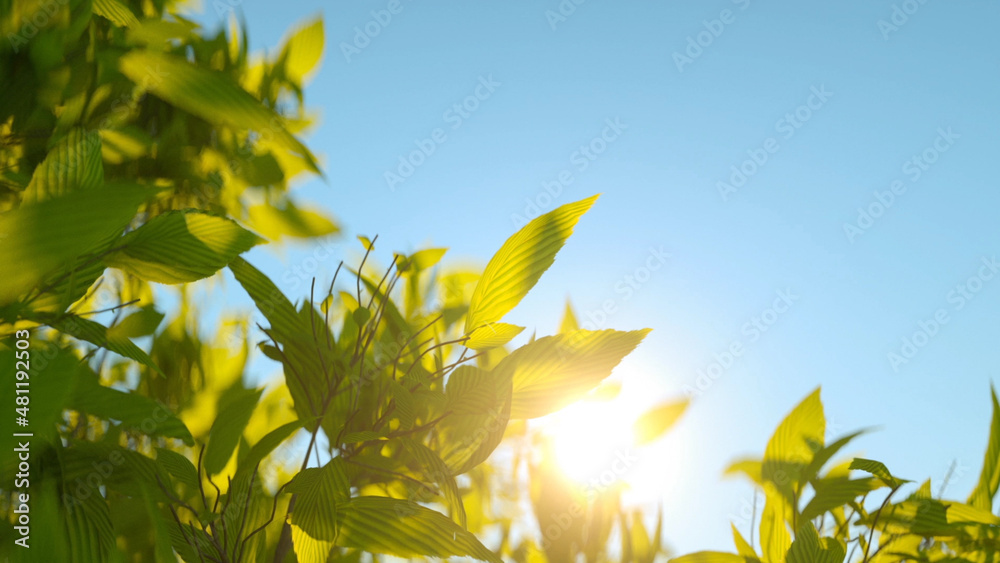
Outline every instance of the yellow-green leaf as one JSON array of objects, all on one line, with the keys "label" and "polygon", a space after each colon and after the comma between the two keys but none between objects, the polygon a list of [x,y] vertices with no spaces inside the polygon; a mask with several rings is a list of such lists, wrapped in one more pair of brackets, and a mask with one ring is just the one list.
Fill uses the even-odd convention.
[{"label": "yellow-green leaf", "polygon": [[990,510],[993,504],[993,500],[1000,485],[1000,407],[995,390],[991,384],[992,416],[989,438],[979,479],[975,488],[968,499],[968,503],[981,509]]},{"label": "yellow-green leaf", "polygon": [[613,330],[591,331],[581,329],[574,332],[541,338],[514,351],[500,362],[494,370],[502,380],[512,381],[513,387],[511,418],[535,418],[558,410],[582,397],[609,375],[614,367],[642,341],[649,329],[634,331],[617,331]]},{"label": "yellow-green leaf", "polygon": [[785,496],[790,499],[792,488],[797,483],[804,469],[809,466],[815,455],[824,445],[825,427],[825,419],[823,407],[820,397],[820,389],[818,388],[790,412],[779,426],[767,444],[762,469],[762,476],[764,480],[774,483]]},{"label": "yellow-green leaf", "polygon": [[467,315],[465,329],[466,334],[479,327],[499,320],[517,305],[554,261],[556,255],[571,234],[580,217],[588,211],[598,196],[594,196],[580,201],[564,205],[534,219],[507,240],[489,262],[473,293]]},{"label": "yellow-green leaf", "polygon": [[339,233],[339,228],[333,221],[316,211],[296,207],[289,201],[282,207],[267,204],[251,206],[248,210],[251,226],[268,239],[277,240],[284,236],[300,238],[310,238]]},{"label": "yellow-green leaf", "polygon": [[749,560],[741,556],[732,553],[704,551],[670,559],[668,563],[747,563]]},{"label": "yellow-green leaf", "polygon": [[93,12],[108,19],[119,27],[131,27],[139,24],[139,20],[135,16],[128,7],[117,0],[93,0]]},{"label": "yellow-green leaf", "polygon": [[296,29],[284,45],[283,52],[285,63],[285,75],[298,85],[302,85],[306,79],[310,75],[321,60],[324,49],[324,33],[322,17],[318,17],[310,22]]},{"label": "yellow-green leaf", "polygon": [[75,190],[87,190],[101,187],[104,178],[100,135],[94,131],[84,132],[79,129],[73,129],[47,153],[44,160],[35,170],[28,186],[22,194],[24,204],[31,204],[63,195]]},{"label": "yellow-green leaf", "polygon": [[633,426],[636,444],[640,445],[649,443],[657,439],[661,436],[680,419],[689,405],[689,401],[684,400],[674,402],[664,403],[642,414],[636,421]]},{"label": "yellow-green leaf", "polygon": [[476,329],[469,335],[469,339],[465,342],[465,346],[474,350],[485,350],[505,345],[525,329],[522,327],[505,323],[497,322],[485,325]]},{"label": "yellow-green leaf", "polygon": [[883,463],[877,461],[860,458],[854,458],[850,465],[850,469],[864,471],[876,477],[880,480],[887,486],[895,488],[909,481],[894,477]]}]

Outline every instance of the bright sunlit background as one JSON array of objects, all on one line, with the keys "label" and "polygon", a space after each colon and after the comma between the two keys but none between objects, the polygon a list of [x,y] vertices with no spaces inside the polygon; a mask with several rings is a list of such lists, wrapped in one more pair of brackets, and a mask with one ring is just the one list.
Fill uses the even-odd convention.
[{"label": "bright sunlit background", "polygon": [[[353,234],[380,235],[384,250],[410,251],[429,244],[451,248],[445,259],[485,263],[525,216],[598,193],[604,193],[538,286],[507,319],[544,335],[555,333],[567,296],[592,328],[655,329],[615,372],[623,391],[614,402],[579,405],[543,422],[556,438],[558,459],[570,478],[587,480],[624,446],[631,421],[648,407],[695,390],[692,407],[665,440],[636,451],[641,460],[623,476],[643,502],[665,504],[665,541],[678,552],[731,548],[730,521],[746,533],[753,489],[745,482],[721,478],[728,461],[761,451],[783,414],[821,384],[831,436],[879,424],[883,430],[858,441],[850,453],[878,455],[898,476],[939,481],[957,459],[948,494],[965,496],[976,480],[989,422],[989,384],[998,372],[1000,285],[988,265],[998,250],[996,155],[1000,142],[999,2],[992,0],[910,2],[911,14],[893,15],[898,0],[851,0],[833,3],[779,1],[446,3],[401,1],[402,9],[384,24],[372,24],[388,0],[358,2],[206,0],[199,20],[212,29],[235,13],[246,20],[255,49],[277,46],[288,27],[314,13],[325,14],[327,46],[322,68],[306,92],[306,104],[321,111],[321,124],[306,140],[323,159],[328,181],[310,180],[298,195],[331,211],[346,227],[332,258],[308,274],[324,278],[357,247]],[[259,247],[248,256],[292,296],[305,297],[309,284],[291,270],[316,250],[305,245],[282,253]],[[440,129],[444,137],[403,182],[388,175]],[[927,330],[905,364],[891,361],[917,333]],[[941,309],[949,320],[935,331],[923,327]],[[561,5],[576,8],[556,18]]]}]

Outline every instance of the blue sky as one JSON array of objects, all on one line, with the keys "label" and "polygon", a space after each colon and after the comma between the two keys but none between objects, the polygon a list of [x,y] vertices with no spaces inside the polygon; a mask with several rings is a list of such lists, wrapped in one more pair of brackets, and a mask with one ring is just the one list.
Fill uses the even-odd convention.
[{"label": "blue sky", "polygon": [[[716,0],[709,2],[561,2],[544,3],[437,3],[403,0],[385,25],[371,23],[391,2],[243,1],[234,8],[245,15],[254,49],[277,46],[288,27],[315,13],[325,14],[327,46],[322,68],[306,91],[307,104],[320,110],[321,124],[306,140],[323,158],[329,182],[309,181],[297,193],[335,214],[350,235],[378,233],[386,251],[446,245],[449,258],[485,263],[535,204],[542,211],[598,193],[602,196],[536,289],[509,318],[546,334],[554,332],[567,296],[584,315],[611,299],[615,310],[600,328],[654,328],[640,349],[622,365],[626,392],[653,402],[698,388],[699,371],[713,371],[685,419],[660,446],[678,458],[665,474],[666,540],[678,551],[731,547],[728,522],[752,493],[746,482],[721,478],[725,464],[741,455],[762,452],[770,433],[787,411],[820,384],[833,434],[878,424],[882,430],[857,441],[852,453],[876,457],[904,478],[940,481],[954,459],[959,463],[948,493],[965,497],[976,480],[987,435],[990,383],[998,372],[1000,280],[992,260],[1000,252],[995,152],[1000,148],[998,2],[852,0],[830,4]],[[254,250],[249,257],[276,277],[315,248],[300,245],[277,258],[271,250]],[[386,180],[420,144],[435,149],[401,181]],[[623,290],[656,251],[670,254],[663,267]],[[206,0],[200,20],[214,28],[228,13]],[[741,352],[727,369],[709,367],[736,342]],[[348,256],[358,244],[348,235],[334,245]],[[923,345],[905,350],[904,337]]]}]

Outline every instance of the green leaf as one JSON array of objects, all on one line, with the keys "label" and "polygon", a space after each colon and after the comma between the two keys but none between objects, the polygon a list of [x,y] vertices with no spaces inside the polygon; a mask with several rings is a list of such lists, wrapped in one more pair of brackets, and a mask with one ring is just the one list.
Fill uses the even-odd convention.
[{"label": "green leaf", "polygon": [[102,185],[104,178],[100,136],[94,131],[87,132],[74,128],[48,152],[42,163],[35,169],[30,182],[22,195],[24,205],[32,204],[61,196],[76,190],[89,190],[98,188]]},{"label": "green leaf", "polygon": [[157,216],[141,227],[125,235],[118,245],[121,249],[107,256],[105,260],[107,265],[121,269],[145,280],[168,284],[192,282],[211,276],[225,266],[237,256],[264,241],[231,220],[201,212],[191,210],[187,211],[173,211]]},{"label": "green leaf", "polygon": [[108,19],[120,27],[132,27],[138,25],[139,21],[129,8],[117,0],[93,0],[93,12]]},{"label": "green leaf", "polygon": [[489,262],[473,293],[467,315],[465,329],[466,334],[479,327],[499,320],[517,305],[554,261],[556,255],[571,234],[580,217],[588,211],[598,196],[594,196],[577,202],[567,204],[534,219],[507,240]]},{"label": "green leaf", "polygon": [[899,479],[891,475],[887,467],[882,463],[877,461],[859,458],[854,458],[851,463],[849,469],[865,471],[880,479],[885,485],[892,488],[896,488],[911,481]]},{"label": "green leaf", "polygon": [[992,416],[989,438],[979,479],[968,500],[969,504],[985,510],[990,510],[993,504],[993,500],[1000,485],[1000,407],[995,390],[991,384]]},{"label": "green leaf", "polygon": [[[267,186],[279,184],[285,180],[284,171],[275,157],[270,153],[251,155],[241,162],[237,172],[250,186]],[[258,214],[262,211],[278,211],[278,206],[265,204],[253,206],[249,209],[252,218],[255,209]],[[289,200],[285,206],[292,205]]]},{"label": "green leaf", "polygon": [[209,432],[209,439],[204,458],[204,467],[209,475],[218,473],[225,467],[238,443],[262,394],[262,390],[258,390],[237,388],[222,395],[219,402],[218,414]]},{"label": "green leaf", "polygon": [[[237,257],[228,265],[236,279],[252,298],[258,309],[271,324],[269,332],[283,348],[283,355],[271,350],[284,365],[285,377],[296,411],[308,429],[312,429],[318,424],[322,406],[319,401],[330,389],[324,375],[324,363],[319,360],[320,355],[328,352],[325,343],[325,337],[319,330],[326,330],[321,316],[316,313],[315,324],[317,331],[315,340],[307,306],[299,313],[294,306],[266,276],[241,258]],[[317,340],[323,344],[317,346]]]},{"label": "green leaf", "polygon": [[138,361],[162,375],[162,371],[152,360],[148,354],[127,338],[110,334],[108,328],[88,319],[67,313],[62,315],[38,314],[34,319],[73,337],[107,349],[120,355]]},{"label": "green leaf", "polygon": [[642,445],[655,441],[677,422],[684,413],[689,405],[689,401],[684,400],[674,402],[664,403],[642,414],[633,426],[636,445]]},{"label": "green leaf", "polygon": [[502,563],[502,559],[482,545],[476,537],[441,514],[411,501],[382,497],[363,497],[353,498],[337,507],[340,532],[337,541],[337,545],[405,558],[430,556],[443,558],[465,556],[493,563]]},{"label": "green leaf", "polygon": [[830,444],[825,446],[817,452],[811,462],[802,472],[801,481],[804,483],[812,481],[818,474],[822,468],[834,455],[855,438],[869,431],[868,429],[862,429],[841,438]]},{"label": "green leaf", "polygon": [[337,537],[337,505],[348,501],[350,493],[350,486],[343,467],[343,462],[339,457],[333,459],[321,468],[307,468],[300,472],[291,480],[286,488],[287,492],[297,495],[296,503],[291,515],[291,523],[301,529],[314,539],[332,541]]},{"label": "green leaf", "polygon": [[440,456],[455,475],[467,472],[487,459],[501,441],[510,418],[512,384],[510,379],[469,365],[458,367],[449,377],[446,388],[446,408],[453,413],[438,425],[438,430],[441,434]]},{"label": "green leaf", "polygon": [[120,421],[124,427],[141,432],[149,436],[160,436],[179,439],[190,446],[195,443],[186,425],[164,406],[156,401],[137,393],[127,393],[101,385],[98,376],[83,363],[76,373],[77,381],[74,394],[68,406],[77,411],[102,418]]},{"label": "green leaf", "polygon": [[433,451],[422,444],[414,440],[403,438],[402,442],[409,455],[417,462],[424,477],[430,481],[440,485],[448,504],[452,519],[462,527],[466,528],[466,515],[462,498],[455,480],[450,470],[441,458]]},{"label": "green leaf", "polygon": [[514,325],[500,322],[495,322],[480,327],[473,330],[465,344],[467,348],[475,350],[485,350],[505,345],[524,330],[524,327]]},{"label": "green leaf", "polygon": [[502,378],[513,383],[512,418],[536,418],[558,410],[582,397],[610,374],[613,368],[641,342],[650,330],[626,331],[605,330],[591,331],[581,329],[571,333],[541,338],[516,350],[499,362],[494,371]]},{"label": "green leaf", "polygon": [[119,66],[122,72],[135,83],[143,86],[163,100],[212,124],[236,129],[268,132],[285,148],[302,156],[313,171],[320,174],[315,158],[307,148],[287,130],[279,116],[263,105],[225,74],[194,65],[180,57],[149,50],[132,50],[120,58]]},{"label": "green leaf", "polygon": [[85,497],[76,497],[70,509],[65,511],[65,531],[71,554],[69,561],[106,561],[115,548],[116,544],[115,532],[111,520],[107,501],[99,494],[92,494]]},{"label": "green leaf", "polygon": [[253,468],[278,447],[282,443],[296,431],[302,427],[301,421],[296,420],[285,424],[269,432],[256,443],[250,450],[246,458],[240,460],[240,467]]},{"label": "green leaf", "polygon": [[878,482],[871,478],[857,479],[853,480],[846,477],[837,476],[814,480],[813,485],[815,493],[800,515],[801,520],[810,520],[838,507],[847,505],[873,490],[879,488]]},{"label": "green leaf", "polygon": [[[845,554],[842,546],[835,542],[824,542],[819,536],[816,530],[811,522],[806,522],[799,530],[794,541],[788,551],[784,563],[843,563]],[[823,538],[828,541],[834,538]]]},{"label": "green leaf", "polygon": [[116,324],[108,329],[109,338],[130,338],[146,336],[153,334],[164,318],[164,314],[158,311],[151,305],[147,305],[126,317]]},{"label": "green leaf", "polygon": [[53,273],[79,257],[91,252],[114,237],[118,236],[133,218],[140,203],[150,196],[150,191],[130,186],[106,186],[96,189],[72,192],[31,205],[26,205],[0,215],[0,264],[17,264],[17,268],[8,268],[0,279],[0,305],[9,303]]},{"label": "green leaf", "polygon": [[175,451],[164,448],[156,448],[157,455],[156,462],[173,477],[193,490],[197,489],[199,483],[199,479],[196,467],[187,457]]}]

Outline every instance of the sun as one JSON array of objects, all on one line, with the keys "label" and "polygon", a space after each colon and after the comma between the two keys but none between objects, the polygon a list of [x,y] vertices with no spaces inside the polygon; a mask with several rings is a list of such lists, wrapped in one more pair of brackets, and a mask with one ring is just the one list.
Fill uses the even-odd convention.
[{"label": "sun", "polygon": [[[595,478],[599,480],[602,472],[609,470],[613,472],[614,458],[618,452],[627,460],[634,449],[631,423],[622,401],[615,400],[605,401],[585,400],[571,405],[552,415],[545,421],[544,430],[551,438],[555,460],[564,474],[574,481],[584,484]],[[621,469],[624,462],[620,462],[616,465]]]},{"label": "sun", "polygon": [[641,414],[657,403],[641,386],[602,399],[586,398],[540,420],[540,429],[551,441],[553,461],[564,476],[585,490],[597,492],[608,488],[624,485],[626,497],[638,502],[658,501],[678,486],[680,466],[676,460],[683,455],[679,450],[683,443],[667,434],[666,438],[641,446],[636,443],[634,424]]}]

